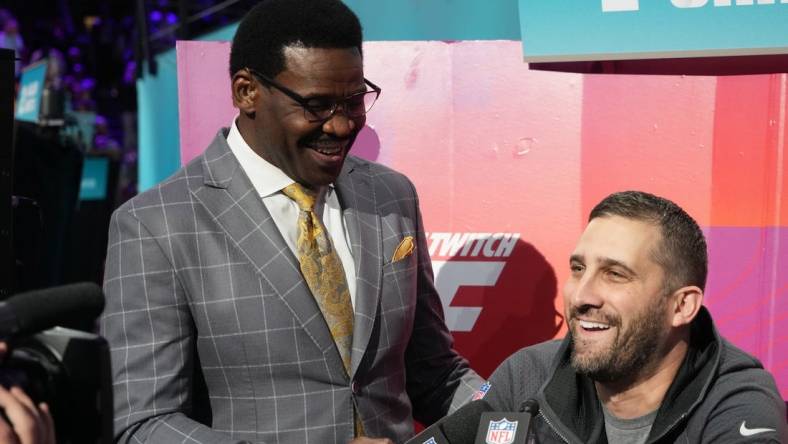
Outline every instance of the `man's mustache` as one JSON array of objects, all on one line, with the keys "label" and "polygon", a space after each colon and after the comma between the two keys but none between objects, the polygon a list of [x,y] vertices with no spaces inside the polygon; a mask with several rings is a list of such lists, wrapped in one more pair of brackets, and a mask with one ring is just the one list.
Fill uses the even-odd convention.
[{"label": "man's mustache", "polygon": [[569,310],[569,320],[575,320],[581,316],[586,320],[598,322],[607,324],[611,326],[617,326],[621,324],[621,319],[618,315],[606,312],[589,305],[582,305],[578,306],[572,306]]}]

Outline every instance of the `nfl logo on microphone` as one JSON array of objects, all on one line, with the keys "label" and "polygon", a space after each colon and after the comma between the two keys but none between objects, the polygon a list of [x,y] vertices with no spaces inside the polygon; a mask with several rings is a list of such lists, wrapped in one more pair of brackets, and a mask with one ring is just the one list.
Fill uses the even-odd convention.
[{"label": "nfl logo on microphone", "polygon": [[488,444],[510,444],[514,441],[517,429],[518,421],[509,421],[505,418],[499,421],[490,421],[485,442]]}]

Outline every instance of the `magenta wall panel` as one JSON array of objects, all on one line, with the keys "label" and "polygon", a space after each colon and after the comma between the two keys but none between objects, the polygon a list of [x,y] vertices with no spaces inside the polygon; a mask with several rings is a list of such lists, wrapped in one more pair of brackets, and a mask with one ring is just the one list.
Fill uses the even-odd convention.
[{"label": "magenta wall panel", "polygon": [[710,218],[715,91],[716,79],[707,77],[608,75],[584,75],[584,87],[582,129],[582,215],[586,217],[594,205],[611,192],[627,189],[638,189],[669,197],[691,213],[701,225],[708,225]]},{"label": "magenta wall panel", "polygon": [[185,164],[203,151],[216,135],[220,127],[228,127],[237,111],[232,105],[229,71],[229,42],[202,42],[178,41],[176,45],[178,78],[179,120],[181,162]]},{"label": "magenta wall panel", "polygon": [[758,75],[748,76],[722,77],[718,80],[714,108],[714,129],[712,199],[712,225],[750,227],[788,225],[788,218],[784,217],[787,212],[783,193],[786,183],[784,150],[786,82],[786,75]]},{"label": "magenta wall panel", "polygon": [[[559,289],[568,275],[568,258],[591,207],[609,192],[634,188],[661,194],[678,202],[698,220],[709,237],[711,268],[706,300],[724,335],[759,358],[775,374],[784,396],[788,398],[788,303],[788,208],[784,196],[787,161],[784,151],[786,75],[744,77],[610,76],[530,71],[521,60],[519,41],[460,42],[370,42],[365,45],[365,75],[384,89],[353,149],[353,154],[384,163],[409,175],[419,189],[430,251],[449,326],[454,332],[457,347],[480,373],[488,375],[502,359],[523,346],[565,334]],[[187,161],[202,151],[220,126],[227,126],[235,113],[231,105],[227,69],[228,43],[179,42],[178,59],[182,160]]]},{"label": "magenta wall panel", "polygon": [[788,330],[784,327],[788,321],[788,250],[788,227],[711,227],[706,231],[710,246],[711,266],[706,301],[712,312],[719,328],[727,339],[760,358],[765,366],[773,371],[786,398],[788,359]]}]

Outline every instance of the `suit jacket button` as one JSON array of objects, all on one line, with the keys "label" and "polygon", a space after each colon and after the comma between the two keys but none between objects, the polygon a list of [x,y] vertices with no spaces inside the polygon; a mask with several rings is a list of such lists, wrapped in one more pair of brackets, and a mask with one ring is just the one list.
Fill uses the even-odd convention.
[{"label": "suit jacket button", "polygon": [[355,380],[351,382],[351,390],[353,394],[358,395],[360,392],[360,387],[358,383]]}]

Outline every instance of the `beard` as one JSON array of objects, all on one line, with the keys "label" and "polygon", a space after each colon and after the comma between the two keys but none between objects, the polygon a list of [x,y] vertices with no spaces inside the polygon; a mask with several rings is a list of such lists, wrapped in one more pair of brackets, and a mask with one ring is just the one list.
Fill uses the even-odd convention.
[{"label": "beard", "polygon": [[[620,316],[612,314],[599,313],[607,324],[617,328],[617,333],[610,346],[598,345],[596,350],[589,350],[585,353],[578,353],[577,350],[583,350],[583,344],[573,335],[572,340],[571,365],[577,373],[585,375],[596,382],[605,382],[622,381],[634,377],[640,372],[648,368],[648,365],[656,360],[660,353],[662,339],[666,333],[664,325],[664,315],[663,303],[652,304],[633,318],[626,328],[622,328],[622,322]],[[580,328],[577,324],[576,315],[589,311],[574,306],[570,312],[571,331],[575,328]]]}]

